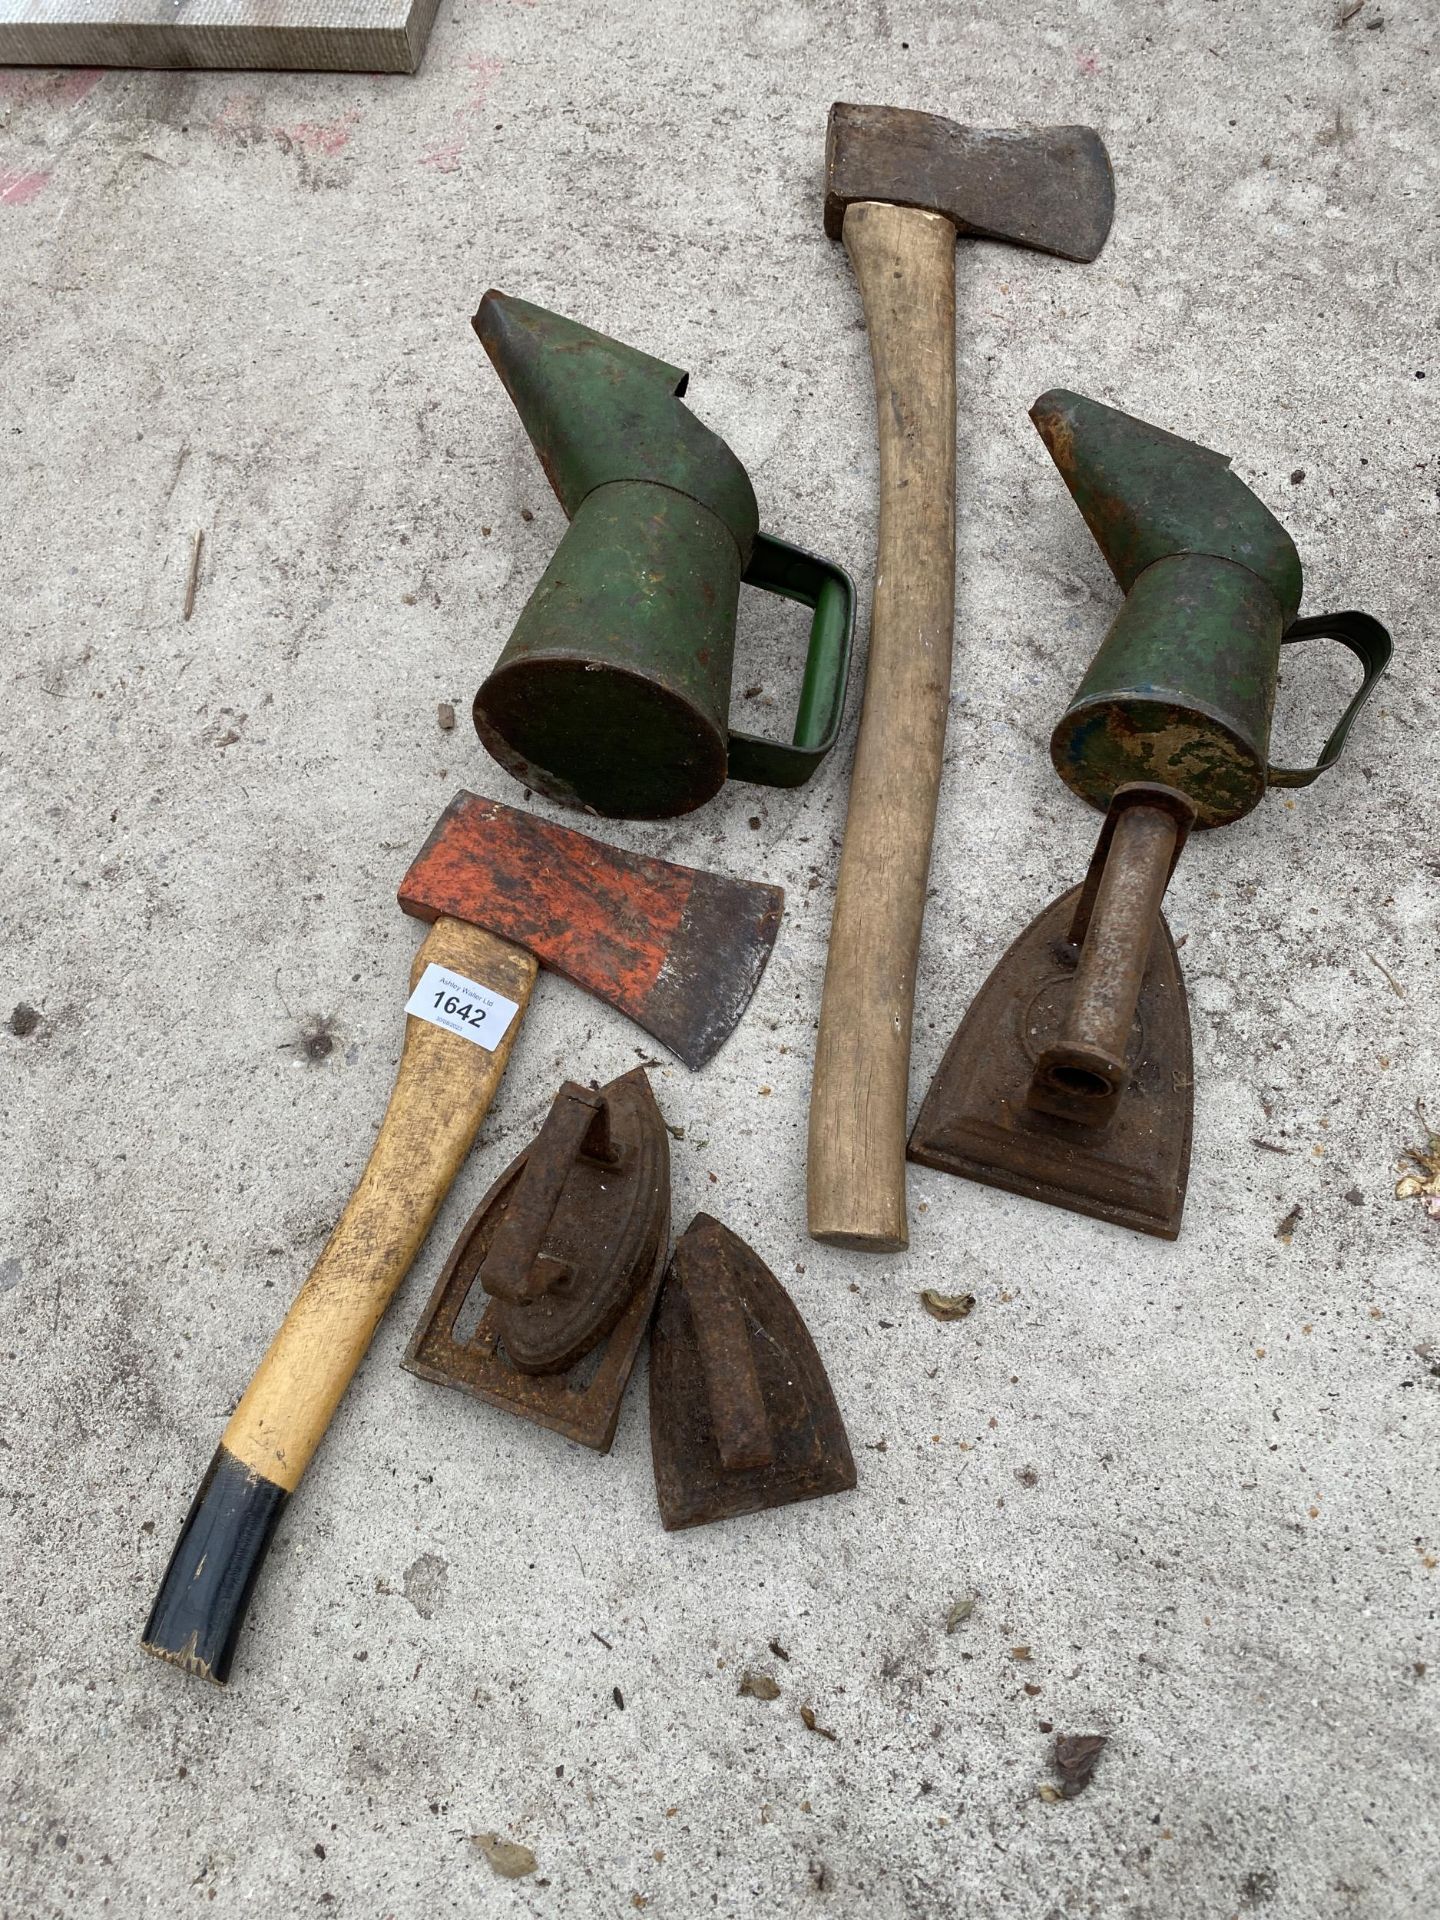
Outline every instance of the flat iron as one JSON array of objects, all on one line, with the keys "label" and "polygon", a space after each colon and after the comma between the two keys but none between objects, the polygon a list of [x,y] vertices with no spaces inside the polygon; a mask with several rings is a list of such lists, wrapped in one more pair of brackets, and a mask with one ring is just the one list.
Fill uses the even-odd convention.
[{"label": "flat iron", "polygon": [[612,1445],[621,1404],[663,1278],[670,1222],[668,1134],[643,1069],[636,1068],[596,1091],[566,1081],[534,1142],[513,1161],[486,1194],[455,1243],[401,1363],[420,1378],[460,1389],[603,1453]]},{"label": "flat iron", "polygon": [[700,1212],[676,1245],[652,1333],[650,1361],[651,1445],[658,1503],[666,1531],[687,1528],[855,1488],[856,1470],[844,1423],[814,1342],[787,1292],[750,1247],[715,1218]]}]

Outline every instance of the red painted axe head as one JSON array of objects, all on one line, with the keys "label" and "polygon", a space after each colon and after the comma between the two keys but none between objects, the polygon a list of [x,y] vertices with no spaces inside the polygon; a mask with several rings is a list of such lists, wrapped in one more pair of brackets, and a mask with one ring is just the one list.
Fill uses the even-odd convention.
[{"label": "red painted axe head", "polygon": [[1076,125],[998,129],[966,127],[938,115],[894,107],[835,103],[828,123],[825,228],[831,238],[840,238],[846,206],[858,201],[878,201],[927,209],[950,219],[960,234],[1000,240],[1082,262],[1092,261],[1104,246],[1114,215],[1114,183],[1107,150],[1095,129]]},{"label": "red painted axe head", "polygon": [[758,983],[776,937],[785,895],[780,887],[739,880],[624,851],[492,800],[462,791],[450,803],[402,881],[398,898],[403,910],[429,922],[446,915],[473,923],[530,951],[539,961],[627,1015],[693,1069],[706,1064],[738,1023]]}]

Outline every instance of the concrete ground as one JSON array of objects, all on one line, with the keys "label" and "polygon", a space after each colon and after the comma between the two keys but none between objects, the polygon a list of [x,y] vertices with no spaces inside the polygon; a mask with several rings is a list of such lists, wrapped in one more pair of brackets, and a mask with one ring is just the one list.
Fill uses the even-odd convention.
[{"label": "concrete ground", "polygon": [[[5,657],[3,991],[3,1102],[3,1914],[818,1914],[1381,1920],[1435,1912],[1440,1221],[1392,1189],[1436,1079],[1435,733],[1437,21],[1420,0],[950,5],[463,0],[443,9],[418,78],[13,72],[0,75]],[[1170,899],[1193,1006],[1198,1086],[1194,1168],[1183,1238],[1170,1246],[913,1169],[911,1252],[883,1260],[818,1249],[803,1230],[804,1112],[853,732],[806,791],[735,790],[673,827],[615,829],[618,842],[786,885],[786,922],[749,1018],[707,1071],[657,1067],[681,1224],[702,1204],[749,1237],[791,1289],[830,1368],[861,1466],[856,1494],[681,1536],[657,1524],[641,1369],[608,1459],[402,1374],[396,1363],[456,1227],[539,1119],[562,1073],[608,1078],[649,1049],[623,1019],[544,979],[489,1124],[286,1518],[225,1694],[142,1656],[136,1638],[188,1500],[227,1414],[339,1211],[385,1105],[415,929],[392,903],[407,858],[460,785],[519,801],[464,717],[563,523],[468,319],[493,282],[693,369],[692,403],[748,461],[769,529],[847,560],[868,599],[877,486],[869,367],[853,274],[819,224],[825,111],[834,97],[915,104],[979,123],[1085,120],[1103,129],[1119,181],[1114,236],[1090,269],[985,245],[960,250],[960,570],[952,740],[920,985],[912,1107],[988,968],[1034,910],[1081,874],[1096,823],[1055,781],[1044,743],[1118,596],[1024,412],[1041,388],[1067,383],[1220,448],[1293,531],[1309,568],[1306,608],[1370,607],[1394,627],[1398,663],[1337,772],[1188,852]],[[804,623],[747,606],[742,668],[767,726],[786,726]],[[1349,680],[1320,648],[1286,665],[1277,751],[1313,753]],[[1052,1733],[1110,1735],[1088,1792],[1056,1801]],[[529,1878],[499,1878],[470,1836],[493,1832],[535,1853]],[[978,1297],[964,1322],[939,1325],[917,1301],[924,1286]],[[192,619],[182,617],[194,533],[205,531]],[[774,1676],[777,1700],[737,1695],[745,1668]]]}]

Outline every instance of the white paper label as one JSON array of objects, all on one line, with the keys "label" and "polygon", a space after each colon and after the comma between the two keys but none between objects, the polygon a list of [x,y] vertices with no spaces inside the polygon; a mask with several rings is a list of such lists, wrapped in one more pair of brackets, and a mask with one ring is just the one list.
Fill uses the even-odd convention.
[{"label": "white paper label", "polygon": [[426,967],[404,1010],[408,1013],[493,1051],[505,1036],[519,1010],[517,1003],[433,962]]}]

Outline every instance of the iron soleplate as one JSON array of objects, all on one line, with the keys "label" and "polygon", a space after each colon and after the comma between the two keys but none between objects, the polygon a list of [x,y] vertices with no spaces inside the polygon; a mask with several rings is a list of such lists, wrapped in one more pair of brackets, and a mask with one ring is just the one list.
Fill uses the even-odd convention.
[{"label": "iron soleplate", "polygon": [[1131,1077],[1114,1119],[1105,1128],[1089,1128],[1030,1111],[1024,1102],[1035,1059],[1057,1034],[1075,959],[1067,937],[1081,889],[1077,887],[1051,904],[1017,939],[993,971],[959,1026],[918,1114],[906,1151],[911,1161],[1171,1241],[1179,1234],[1188,1178],[1193,1126],[1193,1062],[1184,978],[1168,926],[1161,916],[1144,975],[1130,1055]]},{"label": "iron soleplate", "polygon": [[[666,1531],[679,1530],[855,1488],[856,1471],[843,1420],[815,1345],[789,1295],[750,1247],[720,1222],[700,1213],[677,1245],[651,1336],[650,1369],[651,1446],[658,1504]],[[748,1341],[744,1352],[729,1355],[732,1364],[747,1371],[751,1362],[765,1414],[771,1458],[768,1464],[727,1469],[721,1462],[711,1415],[711,1393],[727,1398],[727,1381],[710,1382],[694,1326],[690,1298],[713,1288],[727,1289],[738,1303]]]},{"label": "iron soleplate", "polygon": [[[486,1304],[472,1335],[456,1333],[472,1290],[480,1294],[479,1274],[531,1150],[518,1154],[488,1191],[457,1239],[401,1362],[408,1371],[433,1383],[454,1387],[604,1454],[612,1445],[624,1394],[664,1277],[670,1225],[668,1136],[642,1069],[635,1069],[600,1090],[609,1098],[617,1136],[627,1148],[623,1171],[644,1189],[635,1196],[645,1215],[610,1250],[624,1252],[632,1290],[599,1324],[597,1343],[565,1370],[548,1373],[523,1372],[511,1363],[504,1348],[502,1324],[507,1304],[482,1295]],[[583,1250],[569,1222],[561,1221],[557,1244],[583,1268]],[[594,1219],[595,1254],[608,1245],[598,1207]]]}]

